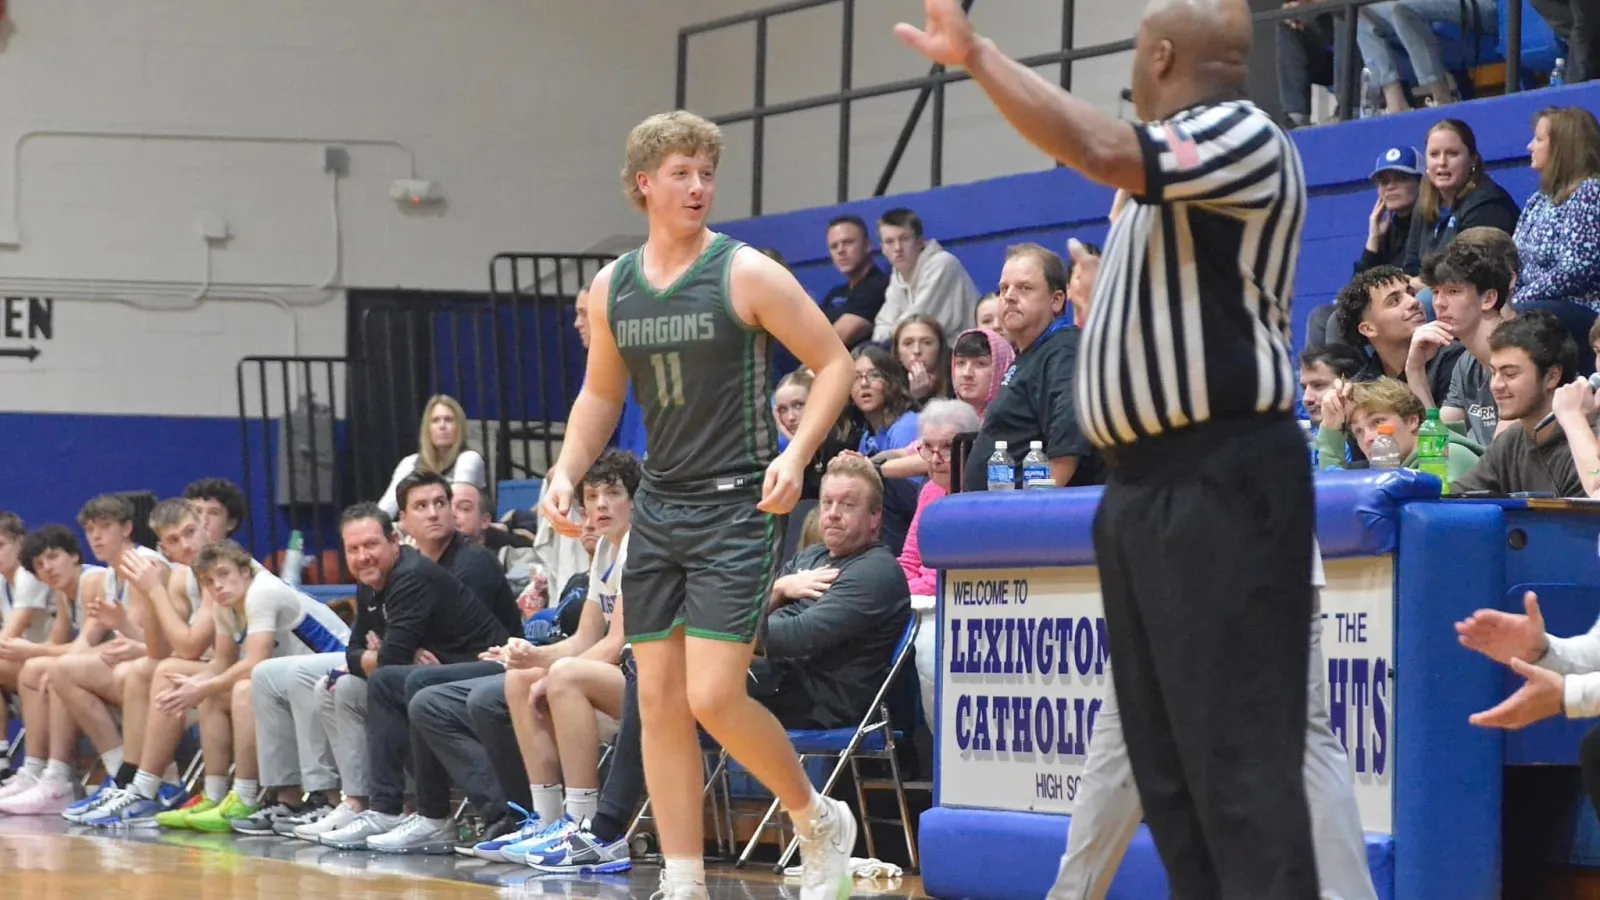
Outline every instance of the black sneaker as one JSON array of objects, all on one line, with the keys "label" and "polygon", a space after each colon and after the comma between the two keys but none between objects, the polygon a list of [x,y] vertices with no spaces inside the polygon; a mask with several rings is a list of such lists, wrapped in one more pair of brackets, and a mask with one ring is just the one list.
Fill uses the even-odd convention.
[{"label": "black sneaker", "polygon": [[311,801],[304,805],[293,815],[273,822],[272,827],[275,834],[286,837],[294,837],[294,829],[303,825],[314,824],[332,813],[333,807],[320,797],[316,801]]},{"label": "black sneaker", "polygon": [[272,836],[276,833],[273,826],[278,822],[300,814],[301,810],[292,808],[280,801],[269,806],[265,806],[250,816],[231,821],[231,830],[235,833],[247,836]]},{"label": "black sneaker", "polygon": [[498,819],[483,828],[476,835],[470,835],[453,846],[453,850],[458,855],[469,858],[476,858],[475,847],[482,842],[491,841],[516,832],[520,825],[520,819],[509,811]]}]

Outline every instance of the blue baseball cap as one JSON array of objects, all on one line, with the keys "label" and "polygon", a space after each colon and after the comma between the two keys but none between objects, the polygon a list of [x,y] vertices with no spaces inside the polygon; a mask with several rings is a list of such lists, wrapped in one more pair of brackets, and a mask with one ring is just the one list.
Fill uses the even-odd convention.
[{"label": "blue baseball cap", "polygon": [[1420,178],[1423,174],[1420,164],[1418,151],[1414,147],[1402,146],[1388,149],[1377,158],[1374,169],[1369,176],[1369,180],[1374,179],[1382,172],[1389,171],[1401,173]]}]

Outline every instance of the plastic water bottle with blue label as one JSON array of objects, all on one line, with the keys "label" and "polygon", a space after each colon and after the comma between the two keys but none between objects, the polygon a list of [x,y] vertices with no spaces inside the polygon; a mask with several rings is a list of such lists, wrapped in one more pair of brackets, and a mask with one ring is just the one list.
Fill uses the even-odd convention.
[{"label": "plastic water bottle with blue label", "polygon": [[1030,441],[1029,450],[1023,461],[1023,485],[1025,489],[1040,489],[1056,487],[1052,474],[1049,460],[1042,451],[1042,441]]},{"label": "plastic water bottle with blue label", "polygon": [[988,491],[1015,490],[1015,466],[1006,441],[996,441],[994,451],[987,463],[987,487]]}]

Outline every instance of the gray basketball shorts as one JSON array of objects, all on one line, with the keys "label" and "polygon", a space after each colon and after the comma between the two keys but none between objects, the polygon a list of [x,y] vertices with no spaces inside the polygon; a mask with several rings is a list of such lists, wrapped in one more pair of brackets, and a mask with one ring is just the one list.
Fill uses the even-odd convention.
[{"label": "gray basketball shorts", "polygon": [[747,643],[753,640],[777,570],[784,527],[783,518],[758,511],[754,499],[714,504],[690,504],[667,500],[641,487],[636,495],[622,585],[626,639],[636,643],[666,638],[681,626],[688,636]]}]

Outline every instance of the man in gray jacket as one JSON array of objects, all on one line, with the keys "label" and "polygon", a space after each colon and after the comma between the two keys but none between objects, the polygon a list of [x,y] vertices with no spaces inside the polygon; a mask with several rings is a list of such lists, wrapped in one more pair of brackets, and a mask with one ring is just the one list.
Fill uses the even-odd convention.
[{"label": "man in gray jacket", "polygon": [[947,346],[973,323],[979,293],[975,284],[958,259],[935,240],[925,240],[921,218],[910,209],[898,208],[883,213],[877,224],[883,253],[892,270],[884,301],[874,321],[872,341],[882,343],[891,340],[896,326],[908,315],[919,313],[931,316],[941,324]]}]

